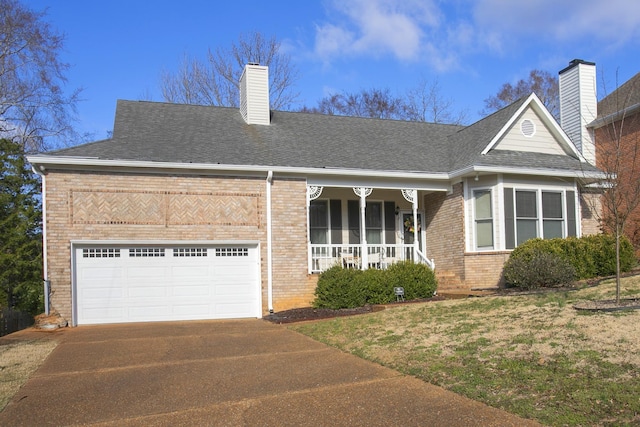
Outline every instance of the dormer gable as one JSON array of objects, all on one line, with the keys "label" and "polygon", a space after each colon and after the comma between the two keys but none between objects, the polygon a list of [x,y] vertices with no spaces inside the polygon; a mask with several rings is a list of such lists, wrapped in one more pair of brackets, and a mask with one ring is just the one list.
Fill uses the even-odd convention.
[{"label": "dormer gable", "polygon": [[529,152],[545,154],[566,155],[582,159],[574,144],[570,140],[536,95],[533,92],[517,111],[511,117],[483,150],[482,155],[494,150]]}]

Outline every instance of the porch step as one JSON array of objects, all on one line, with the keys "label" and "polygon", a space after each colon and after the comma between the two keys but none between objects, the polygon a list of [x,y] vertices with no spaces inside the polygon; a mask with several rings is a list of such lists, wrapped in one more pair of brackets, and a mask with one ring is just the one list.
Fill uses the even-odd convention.
[{"label": "porch step", "polygon": [[445,291],[458,291],[469,290],[464,284],[457,274],[453,272],[444,270],[446,271],[436,271],[436,277],[438,284],[438,293],[441,293]]}]

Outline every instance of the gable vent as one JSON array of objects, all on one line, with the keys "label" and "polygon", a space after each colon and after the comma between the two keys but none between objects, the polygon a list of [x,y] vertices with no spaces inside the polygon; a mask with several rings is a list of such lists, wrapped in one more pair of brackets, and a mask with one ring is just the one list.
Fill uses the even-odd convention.
[{"label": "gable vent", "polygon": [[522,134],[526,137],[532,137],[534,136],[536,132],[536,128],[534,122],[528,119],[525,119],[521,122],[520,127]]}]

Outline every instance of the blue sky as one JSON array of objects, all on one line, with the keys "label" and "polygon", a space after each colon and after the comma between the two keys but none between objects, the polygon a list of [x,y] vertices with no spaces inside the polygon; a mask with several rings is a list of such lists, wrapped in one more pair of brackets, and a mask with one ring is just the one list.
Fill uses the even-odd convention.
[{"label": "blue sky", "polygon": [[575,58],[596,62],[601,95],[614,89],[640,71],[640,2],[627,0],[323,0],[267,1],[245,0],[240,2],[183,0],[179,2],[162,0],[152,1],[20,0],[34,10],[47,10],[46,20],[67,38],[62,60],[71,64],[68,86],[84,88],[78,110],[78,129],[102,140],[112,128],[117,99],[162,101],[158,85],[160,73],[176,69],[184,53],[205,59],[208,48],[227,47],[242,34],[255,30],[278,37],[301,75],[296,87],[300,94],[300,105],[314,106],[320,98],[333,92],[387,87],[398,94],[416,85],[420,78],[439,82],[443,96],[453,101],[455,110],[466,110],[470,121],[479,119],[484,99],[496,93],[502,84],[527,77],[529,71],[537,67],[555,74]]}]

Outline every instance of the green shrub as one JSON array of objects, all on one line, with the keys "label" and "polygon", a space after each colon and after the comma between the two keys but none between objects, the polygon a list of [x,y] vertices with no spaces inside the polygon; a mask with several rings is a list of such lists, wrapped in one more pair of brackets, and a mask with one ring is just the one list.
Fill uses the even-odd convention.
[{"label": "green shrub", "polygon": [[435,276],[432,270],[425,265],[407,262],[392,265],[388,270],[369,269],[364,271],[351,269],[345,269],[340,266],[335,266],[327,270],[320,275],[315,293],[314,307],[335,309],[360,307],[369,304],[383,304],[395,301],[394,287],[403,287],[405,291],[405,299],[425,298],[433,296],[436,288]]},{"label": "green shrub", "polygon": [[[594,277],[599,276],[608,276],[616,274],[616,259],[615,236],[606,234],[588,236],[584,238],[589,246],[592,256],[593,261],[596,267]],[[631,243],[626,236],[621,236],[620,243],[620,267],[622,272],[630,271],[636,263],[636,260],[633,247]]]},{"label": "green shrub", "polygon": [[576,277],[575,269],[571,263],[561,255],[556,254],[542,250],[537,248],[527,254],[529,257],[520,257],[510,258],[505,265],[504,272],[505,281],[508,285],[525,289],[532,289],[542,287],[552,287],[570,283],[574,281]]},{"label": "green shrub", "polygon": [[[408,261],[392,264],[386,272],[388,277],[388,282],[393,292],[393,287],[404,287],[405,299],[427,298],[433,296],[436,290],[437,284],[434,272],[427,266],[423,264],[415,263]],[[392,299],[396,296],[392,294]]]},{"label": "green shrub", "polygon": [[327,308],[334,309],[359,307],[366,304],[366,290],[362,289],[360,277],[363,275],[363,270],[345,269],[338,265],[331,268],[323,272],[318,279],[313,306],[317,308]]},{"label": "green shrub", "polygon": [[366,289],[366,304],[386,304],[396,299],[393,291],[393,286],[389,283],[387,271],[384,270],[368,269],[361,276],[361,282],[359,285]]},{"label": "green shrub", "polygon": [[[573,267],[577,279],[584,279],[611,275],[615,274],[615,236],[601,234],[578,238],[572,237],[564,239],[559,238],[553,239],[532,239],[518,246],[511,254],[509,261],[516,262],[531,262],[533,258],[538,256],[541,252],[554,255],[568,261]],[[636,261],[632,245],[627,238],[622,236],[620,247],[621,271],[628,271],[635,265]],[[509,262],[504,266],[507,268]]]}]

